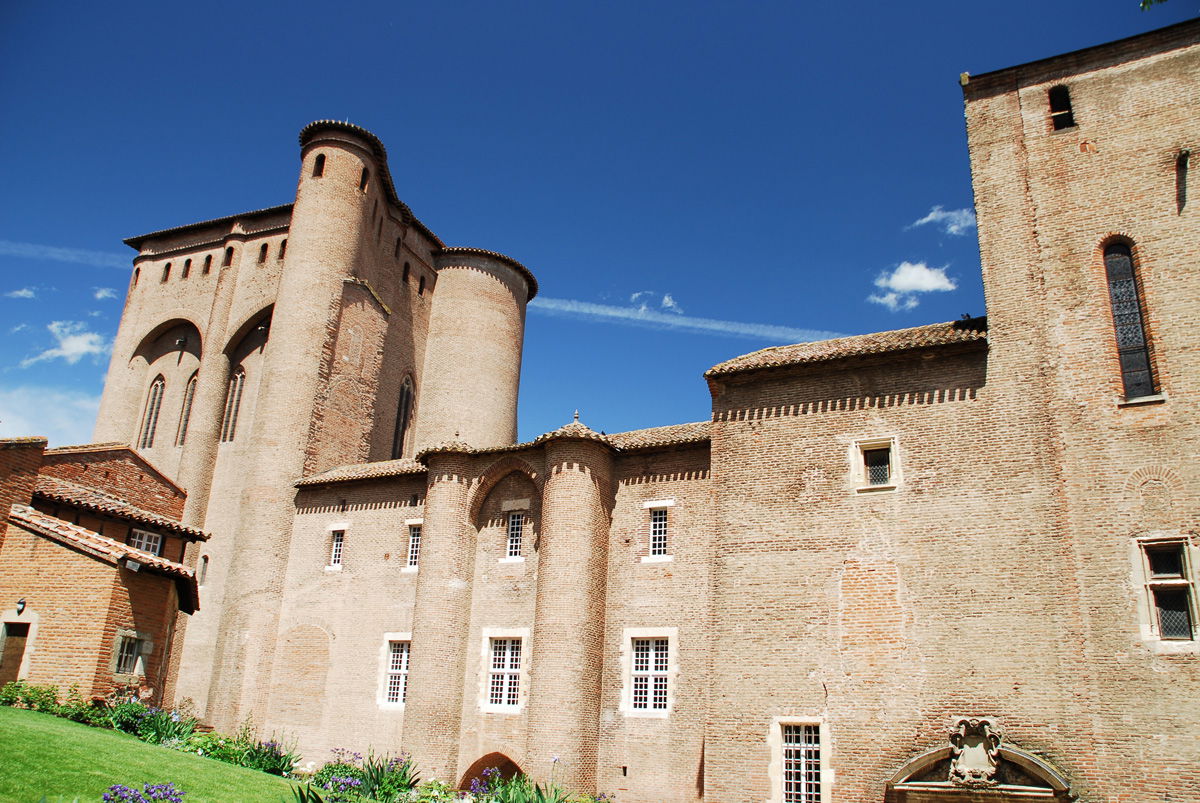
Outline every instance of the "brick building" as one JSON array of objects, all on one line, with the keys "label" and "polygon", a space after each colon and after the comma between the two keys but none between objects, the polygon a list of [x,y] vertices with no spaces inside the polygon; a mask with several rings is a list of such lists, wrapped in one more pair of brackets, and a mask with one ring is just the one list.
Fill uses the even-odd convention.
[{"label": "brick building", "polygon": [[711,368],[712,420],[604,436],[577,420],[528,442],[516,443],[516,403],[526,302],[538,291],[533,274],[514,259],[481,249],[446,246],[397,196],[382,142],[350,123],[317,121],[300,132],[300,175],[294,203],[130,238],[138,253],[95,433],[98,440],[130,443],[188,491],[182,520],[214,534],[185,558],[207,566],[203,610],[190,617],[172,661],[170,694],[192,698],[216,727],[229,729],[249,714],[264,728],[293,735],[312,759],[335,745],[413,752],[424,776],[462,782],[490,764],[635,801],[737,801],[1200,800],[1200,669],[1196,622],[1200,342],[1193,327],[1200,302],[1192,151],[1200,141],[1200,21],[963,80],[988,317],[759,351]]}]

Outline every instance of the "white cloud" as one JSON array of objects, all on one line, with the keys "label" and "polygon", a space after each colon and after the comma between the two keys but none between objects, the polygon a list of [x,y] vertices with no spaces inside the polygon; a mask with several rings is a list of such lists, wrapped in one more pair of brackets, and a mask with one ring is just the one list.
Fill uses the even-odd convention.
[{"label": "white cloud", "polygon": [[72,321],[55,321],[46,326],[56,340],[57,345],[21,362],[22,369],[38,362],[60,358],[64,359],[68,364],[74,364],[86,356],[101,356],[108,352],[109,345],[99,333],[88,331],[86,323]]},{"label": "white cloud", "polygon": [[940,205],[935,205],[927,215],[911,224],[909,228],[932,224],[940,226],[945,234],[958,236],[966,234],[976,226],[976,220],[975,213],[969,209],[946,210]]},{"label": "white cloud", "polygon": [[684,311],[674,299],[670,293],[667,293],[662,296],[661,305],[662,309],[679,315],[683,315]]},{"label": "white cloud", "polygon": [[20,323],[10,328],[10,334],[14,334],[20,332],[24,330],[29,329],[29,325],[25,323]]},{"label": "white cloud", "polygon": [[5,296],[11,298],[28,299],[32,299],[36,297],[36,292],[34,288],[28,287],[18,289],[4,293]]},{"label": "white cloud", "polygon": [[94,287],[94,299],[99,300],[112,299],[117,297],[116,289],[105,287]]},{"label": "white cloud", "polygon": [[882,291],[869,296],[868,300],[886,307],[893,312],[914,309],[919,303],[918,294],[930,292],[951,291],[957,288],[956,282],[945,274],[946,267],[934,268],[923,262],[914,263],[905,261],[892,270],[881,273],[873,283]]},{"label": "white cloud", "polygon": [[78,391],[59,388],[32,386],[0,388],[0,437],[44,436],[48,438],[51,447],[91,442],[92,430],[99,404],[99,397]]},{"label": "white cloud", "polygon": [[702,334],[722,335],[786,343],[802,342],[840,337],[841,333],[766,324],[738,322],[688,316],[676,313],[667,313],[652,309],[645,303],[643,292],[631,295],[631,303],[639,306],[623,307],[566,299],[558,299],[538,296],[528,304],[533,311],[556,316]]},{"label": "white cloud", "polygon": [[100,267],[110,267],[128,270],[131,266],[131,258],[120,254],[21,242],[0,240],[0,254],[48,260],[88,264]]}]

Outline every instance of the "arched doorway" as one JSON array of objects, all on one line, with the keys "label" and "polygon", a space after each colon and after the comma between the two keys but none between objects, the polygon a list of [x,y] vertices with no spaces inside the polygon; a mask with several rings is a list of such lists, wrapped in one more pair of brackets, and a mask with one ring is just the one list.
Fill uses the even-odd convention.
[{"label": "arched doorway", "polygon": [[520,767],[503,753],[493,752],[482,757],[472,764],[462,777],[458,788],[462,790],[469,790],[473,781],[478,780],[482,782],[487,782],[483,772],[492,768],[496,769],[501,779],[509,779],[521,773]]}]

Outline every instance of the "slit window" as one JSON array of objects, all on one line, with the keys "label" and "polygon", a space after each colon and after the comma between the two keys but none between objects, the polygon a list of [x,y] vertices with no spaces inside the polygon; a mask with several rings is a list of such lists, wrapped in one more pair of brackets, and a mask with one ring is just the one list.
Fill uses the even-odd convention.
[{"label": "slit window", "polygon": [[287,243],[287,239],[285,238],[280,241],[277,259],[282,260],[284,259],[286,253]]},{"label": "slit window", "polygon": [[132,286],[136,288],[140,275],[140,268],[135,268],[133,275]]},{"label": "slit window", "polygon": [[408,549],[407,566],[415,568],[419,565],[420,546],[422,529],[422,525],[410,525],[409,530]]},{"label": "slit window", "polygon": [[312,173],[312,177],[317,178],[322,177],[324,173],[326,158],[324,154],[319,154],[315,157]]},{"label": "slit window", "polygon": [[212,261],[212,256],[208,254],[205,258],[202,269],[202,274],[207,275],[210,273]]},{"label": "slit window", "polygon": [[139,441],[139,449],[152,449],[163,396],[165,389],[165,379],[160,375],[152,382],[147,399]]},{"label": "slit window", "polygon": [[234,440],[244,385],[245,379],[245,371],[240,365],[229,379],[220,437],[220,442],[230,442]]},{"label": "slit window", "polygon": [[186,279],[190,276],[192,261],[191,259],[187,259],[184,264],[182,269],[181,276],[182,279]]},{"label": "slit window", "polygon": [[418,295],[423,295],[426,281],[424,276],[419,277],[418,290]]},{"label": "slit window", "polygon": [[177,434],[176,442],[176,446],[184,446],[186,438],[194,396],[197,384],[197,375],[193,374],[186,385]]},{"label": "slit window", "polygon": [[370,172],[365,166],[362,170],[360,175],[359,190],[364,191],[367,189],[370,176]]},{"label": "slit window", "polygon": [[265,263],[267,259],[269,247],[267,243],[263,243],[260,248],[258,260],[258,263],[261,264]]},{"label": "slit window", "polygon": [[400,254],[402,243],[402,238],[396,238],[395,242],[393,258],[398,258]]},{"label": "slit window", "polygon": [[227,267],[231,266],[233,257],[234,251],[233,247],[227,247],[224,253],[224,257],[222,267]]},{"label": "slit window", "polygon": [[1144,326],[1141,295],[1130,246],[1123,243],[1113,243],[1105,248],[1104,258],[1113,316],[1117,349],[1125,397],[1129,399],[1155,395],[1157,391],[1152,371],[1148,341]]},{"label": "slit window", "polygon": [[402,273],[402,282],[408,283],[409,279],[410,269],[410,262],[405,262],[403,266]]},{"label": "slit window", "polygon": [[1062,130],[1076,126],[1074,119],[1069,90],[1064,84],[1050,88],[1048,95],[1050,114],[1053,130]]},{"label": "slit window", "polygon": [[172,265],[169,262],[164,265],[161,278],[161,282],[166,283],[169,279]]},{"label": "slit window", "polygon": [[1182,214],[1187,202],[1187,188],[1190,157],[1190,150],[1184,149],[1177,155],[1175,165],[1177,214]]},{"label": "slit window", "polygon": [[393,443],[391,458],[398,459],[403,456],[407,432],[412,415],[413,403],[413,386],[411,378],[406,377],[401,387],[398,399],[396,424],[394,428]]},{"label": "slit window", "polygon": [[210,558],[208,555],[201,555],[198,576],[198,584],[202,585],[205,583],[209,566]]}]

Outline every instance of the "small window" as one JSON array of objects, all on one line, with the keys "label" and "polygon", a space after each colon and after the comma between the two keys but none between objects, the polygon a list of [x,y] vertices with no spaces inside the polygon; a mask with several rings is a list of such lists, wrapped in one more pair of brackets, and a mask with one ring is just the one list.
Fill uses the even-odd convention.
[{"label": "small window", "polygon": [[631,672],[632,684],[632,708],[636,710],[666,711],[668,706],[669,665],[669,638],[643,639],[634,638],[632,642],[633,659]]},{"label": "small window", "polygon": [[896,489],[899,481],[896,446],[893,438],[880,438],[860,441],[855,444],[853,473],[858,492],[864,492]]},{"label": "small window", "polygon": [[136,288],[140,275],[140,268],[135,268],[133,275],[132,286]]},{"label": "small window", "polygon": [[210,557],[207,555],[203,555],[200,559],[197,584],[202,585],[205,583],[210,561]]},{"label": "small window", "polygon": [[385,702],[395,704],[404,703],[406,699],[407,682],[411,645],[411,641],[389,641],[389,658]]},{"label": "small window", "polygon": [[156,556],[160,554],[162,545],[162,537],[160,534],[143,531],[144,530],[133,529],[128,540],[128,545],[133,548],[142,550]]},{"label": "small window", "polygon": [[212,255],[206,255],[203,265],[202,270],[202,275],[207,275],[210,273],[212,261]]},{"label": "small window", "polygon": [[230,442],[234,440],[245,379],[245,371],[240,365],[229,380],[220,437],[220,442]]},{"label": "small window", "polygon": [[181,274],[181,278],[185,279],[189,278],[191,269],[192,261],[191,259],[187,259],[184,264]]},{"label": "small window", "polygon": [[649,552],[650,556],[665,556],[669,554],[668,525],[668,509],[664,508],[650,509]]},{"label": "small window", "polygon": [[370,173],[368,168],[364,167],[361,172],[359,186],[360,191],[366,191],[369,181]]},{"label": "small window", "polygon": [[402,239],[398,237],[395,241],[394,252],[393,257],[398,258],[400,254],[402,243]]},{"label": "small window", "polygon": [[402,273],[402,282],[408,283],[409,279],[410,269],[410,262],[405,262],[403,266]]},{"label": "small window", "polygon": [[185,444],[195,392],[197,384],[197,374],[194,373],[189,380],[185,389],[184,399],[181,412],[177,433],[176,446],[182,446]]},{"label": "small window", "polygon": [[1104,249],[1104,257],[1120,367],[1126,400],[1155,395],[1158,391],[1153,377],[1148,340],[1144,325],[1141,295],[1130,246],[1124,243],[1112,243]]},{"label": "small window", "polygon": [[312,177],[317,178],[322,177],[324,173],[326,158],[324,154],[318,154],[314,161]]},{"label": "small window", "polygon": [[507,532],[506,559],[522,559],[523,535],[526,517],[524,512],[512,512],[508,513]]},{"label": "small window", "polygon": [[1152,630],[1163,640],[1193,640],[1193,594],[1187,558],[1186,543],[1181,541],[1143,543],[1142,548],[1145,562],[1146,586],[1148,601],[1152,614]]},{"label": "small window", "polygon": [[414,568],[418,567],[419,561],[422,525],[409,525],[409,532],[407,558],[407,566]]},{"label": "small window", "polygon": [[1054,130],[1062,130],[1075,126],[1070,96],[1068,88],[1062,84],[1050,89],[1048,93],[1051,121]]},{"label": "small window", "polygon": [[521,638],[491,638],[488,702],[490,706],[517,707],[520,702],[520,678],[522,643]]},{"label": "small window", "polygon": [[233,258],[234,252],[233,246],[225,248],[224,257],[222,267],[227,267],[231,266]]},{"label": "small window", "polygon": [[165,389],[165,379],[160,375],[152,382],[147,399],[139,441],[139,449],[148,449],[153,447],[157,423],[159,416],[163,396]]},{"label": "small window", "polygon": [[418,294],[423,295],[425,287],[426,281],[424,276],[421,276],[419,280],[418,289]]},{"label": "small window", "polygon": [[783,724],[782,729],[782,803],[822,803],[822,787],[820,726],[816,724]]},{"label": "small window", "polygon": [[863,456],[867,484],[874,486],[889,485],[891,480],[891,447],[864,449]]},{"label": "small window", "polygon": [[285,238],[280,241],[280,243],[277,258],[279,260],[283,260],[285,256],[286,252],[287,244],[287,239]]},{"label": "small window", "polygon": [[331,535],[331,541],[329,567],[342,567],[342,562],[345,536],[345,532],[341,530],[334,530]]},{"label": "small window", "polygon": [[119,639],[115,673],[126,675],[142,675],[140,664],[143,642],[139,638],[128,636],[121,636]]},{"label": "small window", "polygon": [[161,280],[162,283],[165,283],[169,280],[172,264],[168,262],[164,266],[162,273]]},{"label": "small window", "polygon": [[258,260],[258,263],[261,264],[265,263],[267,259],[269,247],[267,243],[263,243],[260,248]]}]

